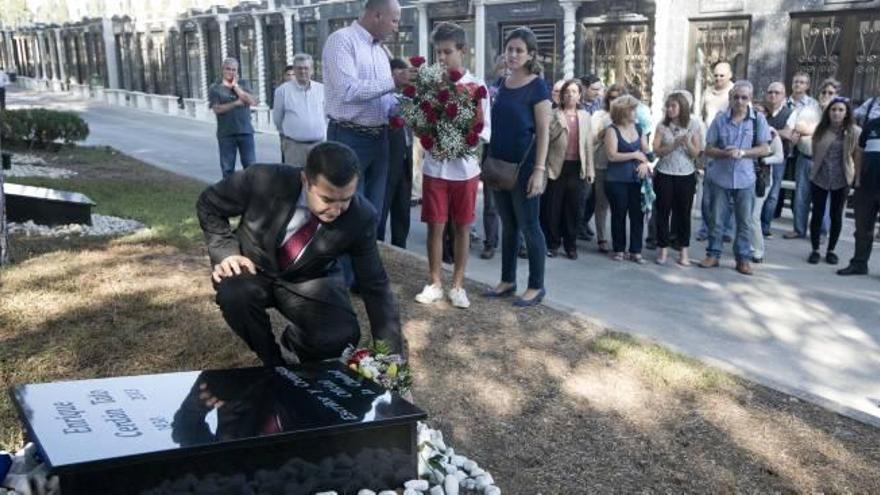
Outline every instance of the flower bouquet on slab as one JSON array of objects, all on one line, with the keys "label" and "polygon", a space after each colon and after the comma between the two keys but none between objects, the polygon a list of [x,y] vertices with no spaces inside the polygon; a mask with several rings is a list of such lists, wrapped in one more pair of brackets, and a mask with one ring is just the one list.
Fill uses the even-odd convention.
[{"label": "flower bouquet on slab", "polygon": [[412,378],[408,364],[402,356],[391,352],[390,346],[385,341],[377,340],[370,347],[362,348],[356,348],[350,344],[344,351],[340,359],[344,363],[353,371],[362,377],[371,380],[387,389],[397,392],[403,395],[408,395],[412,385]]},{"label": "flower bouquet on slab", "polygon": [[441,161],[467,157],[476,157],[480,134],[484,126],[481,100],[487,97],[487,91],[484,86],[474,83],[459,83],[464,73],[453,69],[448,70],[439,64],[426,65],[424,57],[410,57],[410,63],[418,69],[415,78],[402,91],[400,99],[401,113],[390,120],[391,126],[397,128],[408,125],[419,139],[422,148],[431,153],[434,158]]}]

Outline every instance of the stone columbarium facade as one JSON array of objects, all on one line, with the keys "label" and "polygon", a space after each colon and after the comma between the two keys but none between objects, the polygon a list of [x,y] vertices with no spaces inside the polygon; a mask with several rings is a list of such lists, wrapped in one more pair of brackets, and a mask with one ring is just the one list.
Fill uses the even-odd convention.
[{"label": "stone columbarium facade", "polygon": [[[761,96],[769,81],[789,80],[796,70],[811,73],[815,82],[830,76],[843,82],[843,93],[859,102],[880,92],[880,0],[473,0],[467,1],[403,0],[399,33],[385,45],[393,56],[427,55],[430,59],[429,35],[435,23],[455,21],[467,30],[470,43],[468,64],[478,76],[488,79],[504,35],[516,26],[529,26],[536,34],[547,81],[594,73],[607,83],[622,82],[638,87],[657,118],[661,115],[664,96],[673,89],[686,88],[698,96],[711,81],[711,64],[721,59],[731,62],[735,77],[751,79]],[[321,78],[321,52],[326,36],[356,19],[362,11],[362,2],[340,0],[263,0],[198,7],[198,1],[183,1],[189,9],[175,13],[176,0],[109,1],[71,3],[70,14],[85,16],[62,24],[34,23],[0,31],[0,65],[17,74],[23,86],[50,91],[69,91],[110,103],[198,119],[212,120],[206,102],[207,89],[219,76],[221,60],[231,55],[240,61],[241,78],[250,82],[262,104],[253,110],[257,127],[269,131],[273,89],[282,82],[283,69],[298,51],[314,56],[317,80]],[[101,5],[100,13],[89,10],[88,5]]]}]

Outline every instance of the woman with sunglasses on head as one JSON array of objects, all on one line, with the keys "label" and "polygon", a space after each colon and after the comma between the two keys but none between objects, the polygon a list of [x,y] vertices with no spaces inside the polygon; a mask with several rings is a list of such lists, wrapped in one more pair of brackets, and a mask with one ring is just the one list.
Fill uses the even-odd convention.
[{"label": "woman with sunglasses on head", "polygon": [[812,245],[812,251],[808,258],[808,263],[817,264],[821,258],[819,251],[821,226],[826,203],[830,196],[830,217],[831,223],[825,260],[830,264],[838,264],[838,257],[834,252],[841,230],[844,208],[849,189],[853,183],[855,175],[855,161],[857,157],[857,144],[861,129],[855,124],[849,99],[840,97],[836,97],[828,101],[813,137],[813,162],[810,172],[812,207],[812,214],[810,224],[810,237]]}]

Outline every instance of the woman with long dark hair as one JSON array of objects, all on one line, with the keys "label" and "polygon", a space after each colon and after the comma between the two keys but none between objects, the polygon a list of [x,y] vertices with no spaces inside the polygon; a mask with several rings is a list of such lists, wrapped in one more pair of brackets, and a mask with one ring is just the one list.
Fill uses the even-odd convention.
[{"label": "woman with long dark hair", "polygon": [[532,306],[540,303],[546,293],[544,285],[544,272],[546,253],[545,239],[539,221],[540,198],[545,186],[546,166],[549,138],[549,125],[551,112],[550,93],[547,86],[540,76],[542,68],[537,58],[537,39],[530,29],[521,27],[509,32],[504,41],[504,52],[509,74],[499,88],[492,110],[492,127],[496,129],[490,142],[489,156],[513,163],[522,163],[516,185],[511,191],[495,191],[497,208],[502,220],[502,264],[501,283],[483,294],[488,297],[512,296],[516,290],[516,265],[521,231],[526,242],[529,265],[528,287],[514,302],[515,306]]},{"label": "woman with long dark hair", "polygon": [[691,229],[691,213],[696,185],[696,160],[702,148],[701,128],[698,120],[690,118],[690,105],[687,99],[682,93],[674,92],[666,98],[664,119],[657,127],[653,142],[653,148],[660,161],[656,164],[653,182],[656,195],[657,235],[658,256],[656,260],[657,264],[666,264],[670,238],[670,213],[676,237],[681,249],[678,263],[683,266],[690,266],[688,251]]},{"label": "woman with long dark hair", "polygon": [[812,251],[808,258],[808,263],[817,264],[821,258],[819,251],[820,241],[820,234],[826,203],[830,196],[830,218],[831,222],[825,259],[830,264],[838,264],[838,257],[834,252],[841,230],[844,209],[847,196],[855,176],[855,163],[858,139],[862,130],[855,124],[849,99],[837,97],[829,101],[813,136],[813,162],[810,172],[812,207],[810,226],[810,237],[812,245]]}]

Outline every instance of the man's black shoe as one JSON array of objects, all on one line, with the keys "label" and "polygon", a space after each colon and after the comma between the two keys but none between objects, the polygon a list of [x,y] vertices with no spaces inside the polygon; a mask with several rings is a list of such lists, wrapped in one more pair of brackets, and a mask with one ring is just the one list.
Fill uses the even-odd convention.
[{"label": "man's black shoe", "polygon": [[850,264],[846,267],[836,271],[838,275],[846,276],[851,275],[868,275],[868,269],[859,267],[852,264]]}]

